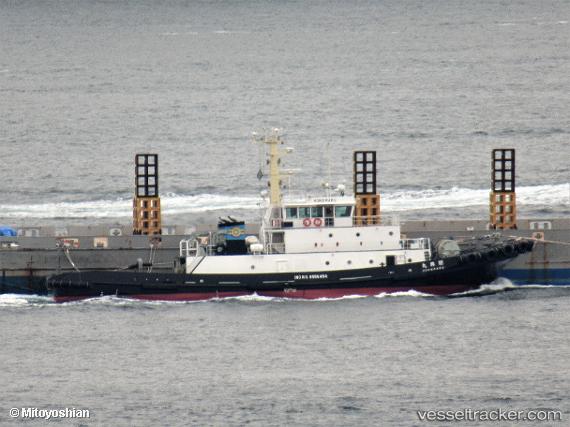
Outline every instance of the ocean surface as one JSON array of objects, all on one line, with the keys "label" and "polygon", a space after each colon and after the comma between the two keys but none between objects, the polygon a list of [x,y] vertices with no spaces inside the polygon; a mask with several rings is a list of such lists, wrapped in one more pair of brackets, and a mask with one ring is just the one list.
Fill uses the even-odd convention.
[{"label": "ocean surface", "polygon": [[0,2],[0,145],[2,158],[0,204],[0,222],[10,225],[80,222],[129,222],[134,188],[134,153],[159,153],[161,191],[165,223],[186,223],[226,214],[254,220],[260,190],[266,189],[266,179],[257,180],[256,174],[265,161],[251,141],[251,133],[281,128],[285,141],[297,150],[283,162],[295,173],[287,184],[295,191],[319,193],[323,181],[352,187],[352,150],[373,149],[378,151],[379,186],[385,210],[409,218],[487,218],[492,148],[517,148],[517,186],[520,191],[520,216],[558,216],[570,210],[570,6],[568,2],[432,1],[161,1],[6,1]]},{"label": "ocean surface", "polygon": [[[250,134],[280,128],[287,145],[296,149],[283,163],[295,171],[287,185],[294,192],[318,194],[323,181],[352,187],[352,150],[371,149],[378,151],[378,179],[383,211],[411,219],[487,218],[492,148],[516,148],[518,212],[521,217],[567,217],[570,212],[570,3],[566,1],[260,1],[0,1],[0,225],[130,222],[135,153],[158,153],[164,224],[202,223],[223,214],[254,221],[265,180],[255,178],[265,161]],[[422,425],[415,411],[433,409],[550,409],[562,411],[565,424],[570,420],[570,336],[570,288],[513,288],[501,281],[488,293],[443,298],[414,294],[308,302],[250,297],[199,303],[148,303],[103,298],[57,306],[47,297],[0,295],[0,425],[19,425],[23,419],[9,419],[9,408],[90,409],[90,420],[60,420],[59,425],[295,425],[304,426],[359,425],[402,426]],[[37,420],[29,425],[54,424]]]},{"label": "ocean surface", "polygon": [[[296,301],[272,298],[244,297],[196,303],[154,303],[103,297],[78,303],[54,304],[46,297],[0,295],[0,326],[2,341],[0,380],[2,384],[1,425],[19,425],[6,416],[10,407],[22,407],[90,409],[90,420],[65,420],[66,425],[183,425],[414,426],[435,424],[418,421],[417,410],[523,410],[527,409],[561,411],[563,422],[544,425],[567,425],[570,418],[570,374],[568,369],[570,288],[539,288],[513,289],[503,282],[487,288],[498,293],[467,294],[457,298],[427,296],[413,292],[390,296],[311,301]],[[470,422],[465,425],[490,425],[484,422]],[[491,423],[495,425],[518,425],[514,423]],[[519,425],[542,425],[526,422]]]}]

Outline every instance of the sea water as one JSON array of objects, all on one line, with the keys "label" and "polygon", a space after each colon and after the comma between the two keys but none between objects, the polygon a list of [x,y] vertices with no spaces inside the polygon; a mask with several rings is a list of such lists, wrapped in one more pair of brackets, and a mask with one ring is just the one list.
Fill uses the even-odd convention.
[{"label": "sea water", "polygon": [[[569,212],[570,56],[570,7],[567,2],[313,1],[192,1],[138,2],[9,1],[0,2],[0,222],[5,225],[130,222],[135,153],[158,153],[160,189],[165,223],[194,224],[227,214],[252,221],[258,214],[259,192],[267,187],[266,178],[255,178],[260,169],[267,174],[264,156],[250,141],[251,132],[282,128],[286,144],[297,150],[283,161],[295,173],[285,183],[292,191],[317,193],[324,182],[351,188],[352,150],[371,149],[378,151],[378,180],[384,211],[412,219],[483,218],[487,216],[492,148],[516,148],[519,216],[562,217]],[[295,301],[252,297],[196,303],[152,303],[104,298],[59,305],[44,297],[0,296],[0,425],[12,425],[9,408],[89,409],[90,419],[60,420],[65,425],[422,425],[416,410],[559,409],[566,424],[569,418],[569,288],[513,289],[501,282],[479,293],[446,298],[412,294],[316,301]]]},{"label": "sea water", "polygon": [[[397,295],[308,301],[253,297],[234,298],[192,303],[144,302],[107,297],[56,305],[46,297],[0,296],[2,343],[2,425],[9,425],[8,409],[14,407],[64,408],[89,409],[89,420],[65,420],[74,425],[296,425],[303,426],[358,425],[422,425],[416,411],[439,410],[558,410],[566,424],[570,414],[567,360],[570,288],[511,288],[503,283],[479,293],[449,297],[435,297],[412,292]],[[467,425],[487,425],[483,422],[471,422]]]},{"label": "sea water", "polygon": [[[267,189],[267,169],[264,156],[250,141],[251,133],[281,128],[285,142],[297,150],[283,160],[292,175],[284,180],[287,191],[320,194],[323,183],[352,189],[352,150],[369,149],[378,151],[378,187],[383,199],[383,210],[410,219],[462,217],[487,218],[492,148],[516,148],[519,216],[561,216],[570,210],[569,144],[570,124],[569,71],[570,7],[563,1],[536,3],[390,1],[331,2],[203,1],[132,2],[6,1],[0,5],[0,141],[2,156],[0,222],[14,225],[83,222],[130,222],[135,153],[159,153],[159,186],[165,223],[207,222],[209,218],[230,214],[250,221],[258,218],[259,191]],[[260,181],[255,177],[260,169],[266,174]]]}]

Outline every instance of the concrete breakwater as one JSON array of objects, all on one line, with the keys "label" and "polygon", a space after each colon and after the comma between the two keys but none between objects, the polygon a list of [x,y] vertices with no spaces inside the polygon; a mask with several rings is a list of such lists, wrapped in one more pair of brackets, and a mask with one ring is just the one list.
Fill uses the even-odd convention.
[{"label": "concrete breakwater", "polygon": [[[0,293],[16,292],[31,293],[45,292],[44,279],[49,275],[67,271],[143,268],[158,271],[173,270],[174,260],[179,256],[179,241],[193,234],[207,233],[216,229],[216,224],[196,226],[165,225],[161,236],[132,235],[130,226],[110,225],[55,227],[29,227],[17,228],[18,236],[10,237],[0,237]],[[428,237],[435,241],[444,238],[467,239],[486,234],[499,232],[503,235],[534,238],[537,243],[532,253],[521,255],[503,269],[503,276],[518,284],[570,285],[570,219],[556,218],[552,219],[521,219],[517,230],[491,230],[485,221],[471,220],[427,221],[411,221],[401,222],[402,234],[408,237]],[[245,234],[257,234],[258,224],[247,224]]]}]

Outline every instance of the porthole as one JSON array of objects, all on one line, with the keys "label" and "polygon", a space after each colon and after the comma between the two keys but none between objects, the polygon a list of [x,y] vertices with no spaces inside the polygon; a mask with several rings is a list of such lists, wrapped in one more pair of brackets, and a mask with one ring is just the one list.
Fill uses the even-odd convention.
[{"label": "porthole", "polygon": [[389,233],[390,236],[393,236],[393,232],[391,230]]},{"label": "porthole", "polygon": [[315,242],[314,245],[314,247],[318,247],[318,243]]},{"label": "porthole", "polygon": [[251,265],[251,268],[252,270],[256,268],[255,267],[254,265]]},{"label": "porthole", "polygon": [[356,237],[360,237],[360,233],[358,231],[356,234]]},{"label": "porthole", "polygon": [[408,263],[411,263],[412,261],[412,259],[410,258],[408,258]]},{"label": "porthole", "polygon": [[370,264],[373,264],[374,261],[371,259],[369,261]]},{"label": "porthole", "polygon": [[333,236],[333,234],[331,233],[329,233],[329,238],[332,238]]},{"label": "porthole", "polygon": [[325,265],[329,266],[327,265],[330,265],[330,263],[331,262],[327,261],[326,260]]},{"label": "porthole", "polygon": [[347,264],[351,265],[349,264],[352,264],[352,262],[353,261],[349,260],[348,259]]},{"label": "porthole", "polygon": [[336,246],[338,247],[339,246],[339,242],[336,242]]},{"label": "porthole", "polygon": [[363,242],[360,242],[360,246],[363,246]]}]

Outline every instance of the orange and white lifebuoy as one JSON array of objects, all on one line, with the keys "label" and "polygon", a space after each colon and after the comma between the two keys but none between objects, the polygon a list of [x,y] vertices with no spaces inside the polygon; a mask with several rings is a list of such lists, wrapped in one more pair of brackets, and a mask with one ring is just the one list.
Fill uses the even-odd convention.
[{"label": "orange and white lifebuoy", "polygon": [[303,224],[305,227],[309,227],[311,224],[311,220],[310,218],[307,218],[303,219]]},{"label": "orange and white lifebuoy", "polygon": [[314,218],[313,220],[313,224],[317,227],[323,226],[322,225],[322,219],[320,218]]}]

